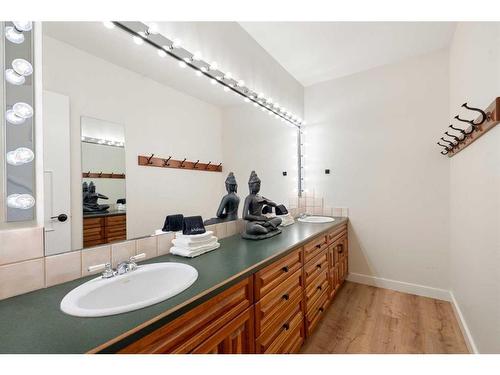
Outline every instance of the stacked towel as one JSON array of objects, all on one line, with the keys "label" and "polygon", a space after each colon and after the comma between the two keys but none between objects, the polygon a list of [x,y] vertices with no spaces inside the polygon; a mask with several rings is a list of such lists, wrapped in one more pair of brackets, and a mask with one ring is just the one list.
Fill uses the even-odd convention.
[{"label": "stacked towel", "polygon": [[214,236],[212,231],[208,231],[204,233],[196,235],[185,235],[180,232],[176,232],[176,237],[172,241],[173,246],[170,250],[171,253],[181,256],[188,257],[195,257],[205,253],[216,249],[221,246],[218,242],[218,238]]},{"label": "stacked towel", "polygon": [[164,232],[171,231],[177,231],[182,230],[184,217],[182,214],[178,214],[174,215],[169,215],[166,217],[162,231]]},{"label": "stacked towel", "polygon": [[291,214],[289,213],[282,215],[278,215],[276,216],[282,219],[280,226],[284,226],[283,227],[294,224],[294,220]]}]

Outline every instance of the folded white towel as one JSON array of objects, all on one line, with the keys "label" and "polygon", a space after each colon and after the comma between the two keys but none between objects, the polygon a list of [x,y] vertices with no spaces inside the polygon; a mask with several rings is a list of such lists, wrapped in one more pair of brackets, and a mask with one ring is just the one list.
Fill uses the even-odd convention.
[{"label": "folded white towel", "polygon": [[205,246],[212,245],[218,241],[218,237],[212,236],[202,241],[197,241],[193,242],[189,239],[181,238],[176,238],[172,240],[172,244],[176,247],[185,249],[196,250],[201,247]]},{"label": "folded white towel", "polygon": [[295,221],[294,220],[290,213],[283,215],[278,215],[276,216],[282,219],[282,221],[280,225],[281,226],[285,227],[286,226],[294,224]]},{"label": "folded white towel", "polygon": [[175,237],[178,239],[183,239],[184,241],[193,242],[204,241],[212,237],[213,233],[213,231],[206,231],[206,232],[202,234],[192,235],[185,235],[181,233],[183,232],[176,232]]},{"label": "folded white towel", "polygon": [[175,246],[170,249],[170,253],[175,255],[192,258],[214,250],[220,247],[220,243],[216,242],[215,244],[209,246],[205,246],[204,249],[201,249],[196,251],[192,251],[176,247]]}]

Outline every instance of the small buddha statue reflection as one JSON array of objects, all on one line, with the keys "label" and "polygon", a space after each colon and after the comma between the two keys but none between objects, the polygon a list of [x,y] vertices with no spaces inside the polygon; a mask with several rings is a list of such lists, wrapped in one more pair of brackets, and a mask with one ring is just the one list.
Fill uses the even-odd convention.
[{"label": "small buddha statue reflection", "polygon": [[209,219],[204,222],[205,225],[217,224],[218,223],[237,220],[238,218],[238,211],[240,200],[240,198],[236,195],[238,186],[233,172],[230,172],[227,177],[225,181],[226,190],[228,194],[223,197],[217,210],[216,217]]},{"label": "small buddha statue reflection", "polygon": [[277,217],[269,218],[263,215],[262,210],[265,205],[273,207],[277,207],[277,204],[270,200],[259,195],[261,184],[261,180],[254,171],[252,171],[248,182],[250,194],[245,199],[243,210],[243,217],[246,221],[245,230],[242,236],[243,238],[256,240],[268,238],[281,233],[279,226],[281,223],[281,219]]}]

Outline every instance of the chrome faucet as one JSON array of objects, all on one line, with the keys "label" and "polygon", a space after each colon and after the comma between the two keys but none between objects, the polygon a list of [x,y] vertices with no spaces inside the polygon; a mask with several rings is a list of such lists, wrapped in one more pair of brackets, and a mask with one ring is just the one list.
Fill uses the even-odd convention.
[{"label": "chrome faucet", "polygon": [[113,270],[111,263],[106,263],[87,267],[89,272],[93,272],[99,270],[103,270],[101,277],[105,279],[111,278],[115,276],[124,274],[135,270],[138,266],[136,262],[137,260],[145,258],[145,253],[141,253],[134,256],[130,257],[128,261],[125,261],[118,264],[116,270]]}]

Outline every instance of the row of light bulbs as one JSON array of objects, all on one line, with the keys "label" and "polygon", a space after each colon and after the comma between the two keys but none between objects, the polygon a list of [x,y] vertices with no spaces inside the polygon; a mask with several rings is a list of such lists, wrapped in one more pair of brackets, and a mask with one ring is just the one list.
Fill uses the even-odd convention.
[{"label": "row of light bulbs", "polygon": [[113,146],[118,147],[124,147],[125,143],[120,141],[116,141],[108,140],[100,138],[96,138],[92,137],[82,136],[81,141],[89,143],[93,143],[96,144]]},{"label": "row of light bulbs", "polygon": [[[25,84],[26,78],[32,75],[33,71],[33,65],[28,61],[21,58],[17,58],[12,61],[11,66],[5,70],[5,78],[6,82],[15,86],[20,86]],[[8,124],[15,125],[21,125],[25,123],[27,119],[31,118],[34,112],[32,106],[24,102],[17,102],[10,108],[6,110],[5,117]],[[13,26],[5,26],[5,38],[10,42],[16,45],[22,44],[25,40],[25,33],[32,31],[32,21],[12,21]],[[34,159],[34,154],[31,149],[24,147],[20,147],[12,151],[8,151],[6,155],[6,161],[9,165],[18,166],[32,162]],[[20,209],[31,209],[35,204],[35,198],[29,194],[12,194],[7,197],[7,206],[11,208]]]},{"label": "row of light bulbs", "polygon": [[[299,127],[306,124],[304,120],[290,112],[278,103],[274,102],[272,98],[266,97],[261,93],[257,93],[247,88],[244,81],[234,78],[230,72],[221,74],[218,64],[216,62],[208,63],[202,60],[202,56],[200,52],[191,53],[183,47],[184,51],[188,52],[191,56],[180,60],[178,65],[182,68],[189,66],[195,70],[197,76],[206,76],[210,78],[210,82],[214,85],[218,83],[222,84],[224,91],[228,92],[232,89],[240,94],[244,96],[244,101],[248,103],[252,102],[255,107],[260,107],[262,111],[267,111],[269,115],[273,116],[296,127]],[[136,34],[132,36],[133,42],[138,45],[143,45],[148,36],[158,34],[158,30],[155,24],[151,24],[146,31],[140,31]],[[166,57],[169,53],[179,59],[175,54],[174,50],[181,48],[181,41],[178,39],[174,39],[170,45],[164,45],[159,48],[157,52],[160,57]],[[106,28],[111,29],[115,28],[118,23],[107,21],[103,23]],[[130,32],[128,28],[125,29]]]}]

